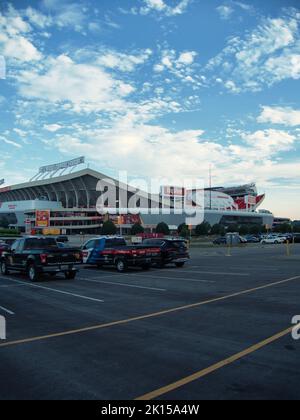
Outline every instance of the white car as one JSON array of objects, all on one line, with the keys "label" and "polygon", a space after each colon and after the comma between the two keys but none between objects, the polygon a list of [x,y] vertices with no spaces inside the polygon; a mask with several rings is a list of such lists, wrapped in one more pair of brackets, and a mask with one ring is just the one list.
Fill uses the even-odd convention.
[{"label": "white car", "polygon": [[266,238],[262,239],[261,243],[264,244],[282,244],[286,242],[286,238],[282,237],[275,236],[271,235],[272,236],[267,236]]}]

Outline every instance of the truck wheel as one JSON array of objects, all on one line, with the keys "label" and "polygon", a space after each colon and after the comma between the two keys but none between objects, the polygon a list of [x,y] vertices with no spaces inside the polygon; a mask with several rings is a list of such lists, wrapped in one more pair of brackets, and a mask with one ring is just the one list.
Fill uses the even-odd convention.
[{"label": "truck wheel", "polygon": [[127,266],[125,262],[122,260],[117,260],[116,263],[116,268],[119,273],[123,273],[127,270]]},{"label": "truck wheel", "polygon": [[35,265],[34,264],[30,264],[28,267],[27,272],[29,279],[31,282],[35,282],[39,281],[40,277],[40,276],[37,270]]},{"label": "truck wheel", "polygon": [[183,262],[179,263],[177,263],[175,264],[177,268],[181,268],[184,267],[185,263]]},{"label": "truck wheel", "polygon": [[71,280],[75,279],[77,273],[75,272],[77,271],[70,271],[65,273],[65,277],[67,280]]},{"label": "truck wheel", "polygon": [[151,265],[150,264],[146,264],[142,266],[142,270],[145,271],[149,271],[151,267]]},{"label": "truck wheel", "polygon": [[5,260],[1,261],[1,274],[4,275],[9,275],[9,270],[7,269],[7,265],[5,261],[3,261]]}]

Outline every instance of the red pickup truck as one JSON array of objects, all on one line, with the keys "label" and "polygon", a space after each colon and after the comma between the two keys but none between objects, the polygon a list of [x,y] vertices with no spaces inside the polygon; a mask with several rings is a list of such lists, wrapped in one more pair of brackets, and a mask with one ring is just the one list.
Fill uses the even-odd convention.
[{"label": "red pickup truck", "polygon": [[139,267],[147,271],[152,265],[154,260],[158,259],[161,251],[159,247],[148,247],[143,245],[137,246],[127,246],[125,239],[123,237],[115,236],[102,236],[89,241],[82,247],[83,261],[86,264],[95,265],[99,267],[105,266],[115,266],[119,272],[123,272],[130,267]]}]

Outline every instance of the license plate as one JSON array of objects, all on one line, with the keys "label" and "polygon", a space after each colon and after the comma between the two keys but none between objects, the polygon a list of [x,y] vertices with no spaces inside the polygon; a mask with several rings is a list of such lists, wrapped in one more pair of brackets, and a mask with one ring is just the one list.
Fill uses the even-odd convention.
[{"label": "license plate", "polygon": [[62,267],[61,265],[61,270],[65,271],[69,270],[69,266],[67,265],[63,265]]}]

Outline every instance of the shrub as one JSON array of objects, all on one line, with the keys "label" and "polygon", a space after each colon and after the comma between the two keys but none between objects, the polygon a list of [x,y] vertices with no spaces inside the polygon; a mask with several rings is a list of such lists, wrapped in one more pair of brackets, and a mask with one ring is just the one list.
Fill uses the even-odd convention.
[{"label": "shrub", "polygon": [[168,225],[166,223],[162,222],[158,224],[156,228],[156,233],[165,235],[169,235],[170,234],[170,230]]},{"label": "shrub", "polygon": [[133,225],[131,229],[131,234],[133,235],[137,235],[143,233],[144,233],[144,229],[142,225],[139,223],[137,223]]},{"label": "shrub", "polygon": [[203,222],[203,223],[196,226],[195,232],[197,236],[205,236],[209,234],[211,230],[211,227],[209,223],[205,222]]},{"label": "shrub", "polygon": [[104,223],[101,232],[102,235],[115,235],[117,232],[117,228],[115,224],[110,220],[105,222]]}]

